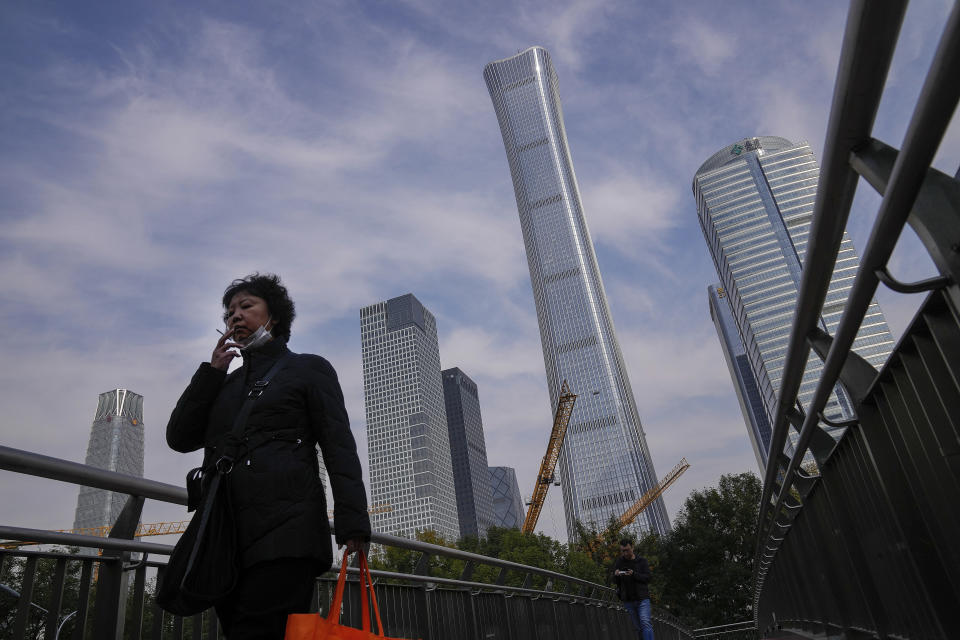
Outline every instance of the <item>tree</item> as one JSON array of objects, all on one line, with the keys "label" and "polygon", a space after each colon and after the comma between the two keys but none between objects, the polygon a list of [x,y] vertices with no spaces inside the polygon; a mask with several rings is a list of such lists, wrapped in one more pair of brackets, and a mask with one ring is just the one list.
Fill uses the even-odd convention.
[{"label": "tree", "polygon": [[[712,626],[750,618],[752,613],[753,542],[762,484],[754,473],[722,475],[717,487],[694,492],[687,498],[671,532],[663,537],[651,531],[633,543],[635,552],[647,559],[651,569],[650,593],[653,604],[671,613],[690,627]],[[600,584],[609,585],[613,564],[620,553],[619,542],[624,535],[618,519],[613,516],[604,528],[576,523],[576,540],[567,545],[542,534],[523,534],[519,530],[494,527],[489,529],[485,538],[463,537],[455,546],[459,549],[569,575]],[[371,559],[371,567],[402,573],[413,573],[421,553],[390,547],[379,549]],[[464,568],[461,561],[431,557],[430,572],[432,576],[458,578]],[[499,576],[499,568],[482,564],[474,569],[471,581],[493,583]],[[428,531],[417,535],[420,540],[453,547],[434,532]],[[522,586],[525,575],[510,571],[505,584],[512,586]],[[531,587],[541,590],[547,581],[541,576],[533,576]]]},{"label": "tree", "polygon": [[712,626],[750,618],[752,614],[752,580],[754,565],[754,534],[762,486],[759,479],[754,473],[721,475],[718,487],[693,492],[687,499],[669,535],[660,541],[654,575],[663,607],[686,619],[693,618],[701,625]]},{"label": "tree", "polygon": [[[394,547],[376,545],[370,556],[369,563],[371,569],[410,574],[414,573],[421,556],[421,552]],[[445,578],[460,578],[465,562],[443,556],[431,556],[429,560],[429,576]],[[441,546],[454,548],[454,545],[448,542],[438,533],[433,530],[417,531],[415,538],[420,541]]]},{"label": "tree", "polygon": [[635,553],[647,559],[651,570],[651,580],[649,586],[652,602],[660,602],[664,579],[663,573],[657,571],[662,553],[663,540],[656,532],[649,532],[637,541],[632,536],[624,534],[622,526],[618,518],[612,515],[603,531],[593,526],[587,526],[578,521],[575,524],[578,541],[571,545],[571,557],[575,550],[587,557],[595,568],[591,573],[577,576],[602,584],[609,584],[612,580],[613,566],[620,553],[620,541],[625,538],[633,539]]},{"label": "tree", "polygon": [[[485,538],[470,537],[461,539],[459,549],[517,563],[554,571],[562,572],[568,562],[566,546],[544,534],[525,534],[514,528],[490,527]],[[481,566],[476,568],[473,577],[474,581],[494,583],[499,575],[499,569],[491,566]],[[507,576],[506,584],[510,586],[522,586],[525,575],[511,571]],[[541,576],[532,576],[532,588],[544,588],[546,580]]]},{"label": "tree", "polygon": [[[41,637],[45,632],[47,616],[44,612],[51,604],[57,560],[52,558],[40,557],[36,561],[33,579],[34,584],[31,601],[35,606],[31,607],[26,632],[26,638]],[[12,629],[19,601],[19,594],[22,588],[26,563],[26,559],[11,552],[5,554],[2,571],[0,571],[0,583],[12,591],[5,591],[0,599],[0,630]],[[59,620],[78,608],[81,565],[79,561],[71,560],[66,562]],[[77,554],[78,548],[53,547],[51,552]],[[75,618],[66,622],[62,636],[68,637],[67,632],[72,633]]]}]

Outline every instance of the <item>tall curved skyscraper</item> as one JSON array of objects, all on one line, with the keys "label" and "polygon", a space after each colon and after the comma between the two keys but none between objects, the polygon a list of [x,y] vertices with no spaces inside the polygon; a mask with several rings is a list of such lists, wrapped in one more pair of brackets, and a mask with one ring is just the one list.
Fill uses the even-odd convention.
[{"label": "tall curved skyscraper", "polygon": [[[578,395],[559,462],[568,537],[575,538],[575,521],[605,525],[611,515],[619,516],[657,481],[607,302],[590,235],[587,228],[564,127],[556,74],[546,49],[534,46],[515,56],[486,65],[484,76],[499,123],[513,181],[538,317],[551,404],[555,410],[562,382],[567,379],[571,390]],[[671,527],[661,498],[656,499],[630,527],[637,534],[650,530],[665,534]]]}]

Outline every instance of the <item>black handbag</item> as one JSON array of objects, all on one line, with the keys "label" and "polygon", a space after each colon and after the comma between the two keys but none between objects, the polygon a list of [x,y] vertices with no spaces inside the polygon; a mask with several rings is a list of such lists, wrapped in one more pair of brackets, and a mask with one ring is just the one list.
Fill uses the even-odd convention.
[{"label": "black handbag", "polygon": [[231,592],[236,584],[238,571],[236,535],[226,478],[233,468],[237,446],[231,446],[231,441],[239,441],[255,401],[292,354],[288,353],[279,359],[262,379],[257,381],[247,396],[235,421],[222,455],[211,466],[192,469],[187,475],[188,499],[188,510],[198,509],[189,525],[176,544],[167,565],[158,575],[156,602],[164,611],[181,616],[190,616],[208,609]]}]

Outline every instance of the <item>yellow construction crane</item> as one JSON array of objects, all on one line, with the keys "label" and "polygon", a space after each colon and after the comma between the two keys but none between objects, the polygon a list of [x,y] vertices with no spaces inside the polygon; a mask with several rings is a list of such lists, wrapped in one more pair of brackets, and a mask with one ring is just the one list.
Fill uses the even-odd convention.
[{"label": "yellow construction crane", "polygon": [[[139,525],[133,537],[138,537],[179,534],[184,532],[189,524],[190,520],[174,522],[146,523]],[[103,526],[99,527],[66,529],[60,530],[55,530],[56,532],[104,537],[108,537],[112,526]],[[9,549],[32,545],[40,543],[25,541],[1,541],[0,545],[1,549]]]},{"label": "yellow construction crane", "polygon": [[[185,532],[190,520],[139,524],[133,537],[139,537],[180,534]],[[54,532],[95,536],[100,537],[108,537],[112,526],[95,527],[56,530]],[[27,541],[0,541],[0,549],[13,549],[21,547],[34,545],[39,543]],[[387,502],[371,506],[368,510],[371,513],[392,511],[393,507]],[[333,518],[333,511],[329,510],[329,517]]]},{"label": "yellow construction crane", "polygon": [[546,452],[541,464],[525,520],[521,530],[524,533],[532,533],[535,528],[546,497],[550,484],[554,482],[554,472],[559,456],[570,418],[577,396],[569,390],[566,380],[563,381],[552,430]]},{"label": "yellow construction crane", "polygon": [[[632,523],[641,512],[643,511],[685,472],[690,466],[684,457],[665,477],[647,491],[619,517],[617,524],[618,531]],[[602,542],[603,534],[600,534],[589,547],[593,548],[598,544]]]}]

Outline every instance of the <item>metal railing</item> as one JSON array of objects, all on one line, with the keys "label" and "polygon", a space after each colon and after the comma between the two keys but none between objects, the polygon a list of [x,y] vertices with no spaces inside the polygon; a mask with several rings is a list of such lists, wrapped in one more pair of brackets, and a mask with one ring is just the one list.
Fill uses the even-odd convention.
[{"label": "metal railing", "polygon": [[[917,103],[900,151],[870,137],[907,2],[851,2],[825,144],[823,163],[795,317],[784,369],[758,521],[755,608],[759,629],[790,628],[820,637],[843,633],[851,637],[949,638],[960,604],[960,560],[956,542],[960,537],[956,507],[960,500],[960,421],[960,286],[960,181],[930,167],[960,97],[960,5],[954,4]],[[835,336],[829,336],[817,326],[856,188],[862,176],[883,198],[852,289]],[[925,303],[880,373],[850,349],[880,282],[900,293],[929,292]],[[886,266],[904,228],[909,222],[940,273],[922,282],[901,283],[890,274]],[[857,413],[837,443],[820,426],[825,403],[838,381],[850,392]],[[797,395],[810,348],[825,362],[810,406],[797,408]],[[791,426],[800,432],[793,456],[782,453]],[[820,476],[807,474],[799,466],[809,450],[817,464]]]},{"label": "metal railing", "polygon": [[760,637],[754,621],[750,620],[734,623],[696,629],[692,632],[695,640],[756,640]]},{"label": "metal railing", "polygon": [[[148,585],[148,571],[161,575],[166,565],[149,557],[170,555],[172,546],[132,540],[145,497],[186,505],[186,491],[180,487],[103,470],[26,451],[0,446],[1,469],[129,494],[127,504],[107,538],[0,525],[0,538],[103,550],[102,556],[30,551],[0,551],[0,574],[15,563],[18,582],[0,591],[0,605],[7,599],[7,612],[0,606],[0,635],[17,640],[40,637],[56,640],[59,627],[67,630],[72,640],[87,638],[175,638],[218,638],[218,622],[210,610],[187,619],[168,615],[156,606]],[[371,542],[420,553],[412,575],[373,570],[387,635],[427,640],[453,638],[480,640],[486,638],[560,640],[596,637],[633,639],[637,634],[610,587],[553,571],[396,536],[374,532]],[[667,613],[654,610],[655,631],[659,640],[690,640],[692,634]],[[433,556],[463,562],[459,579],[429,576]],[[327,610],[336,576],[330,572],[319,578],[312,610]],[[359,592],[355,582],[349,584],[343,620],[359,627]],[[500,569],[493,584],[472,580],[476,567]],[[65,585],[70,585],[69,600],[78,606],[74,611],[64,611]],[[44,602],[37,602],[35,598],[42,573]],[[520,587],[506,584],[510,576],[522,576]]]}]

